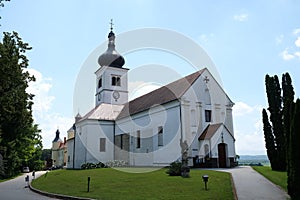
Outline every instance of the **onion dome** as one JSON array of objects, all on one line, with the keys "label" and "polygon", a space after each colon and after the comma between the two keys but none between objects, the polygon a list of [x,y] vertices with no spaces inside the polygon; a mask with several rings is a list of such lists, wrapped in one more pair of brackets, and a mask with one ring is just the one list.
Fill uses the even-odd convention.
[{"label": "onion dome", "polygon": [[[112,26],[109,35],[108,33],[108,47],[106,51],[101,55],[99,56],[98,61],[99,65],[102,66],[107,66],[121,68],[125,64],[125,60],[124,59],[115,49],[115,35],[112,30]],[[112,23],[110,24],[112,25]]]},{"label": "onion dome", "polygon": [[57,129],[56,133],[56,137],[55,138],[52,142],[62,142],[62,141],[59,136],[60,134],[59,130]]}]

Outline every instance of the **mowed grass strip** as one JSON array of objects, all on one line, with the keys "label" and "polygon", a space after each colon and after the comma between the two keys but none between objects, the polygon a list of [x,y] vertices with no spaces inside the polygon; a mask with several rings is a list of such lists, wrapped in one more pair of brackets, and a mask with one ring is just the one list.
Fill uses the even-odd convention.
[{"label": "mowed grass strip", "polygon": [[[103,169],[81,170],[59,170],[50,172],[33,181],[32,186],[38,189],[52,193],[69,195],[74,196],[87,197],[97,199],[106,200],[123,199],[121,200],[150,199],[181,199],[215,199],[230,200],[234,199],[233,195],[230,175],[229,173],[219,172],[208,170],[191,170],[190,174],[190,178],[175,177],[169,176],[165,173],[167,169],[162,169],[147,173],[128,173],[108,168]],[[205,190],[202,176],[205,174],[209,175],[208,187],[208,191]],[[87,183],[88,177],[91,177],[90,186],[90,193],[87,192]]]},{"label": "mowed grass strip", "polygon": [[252,168],[261,174],[269,180],[275,184],[279,186],[284,190],[287,191],[287,172],[285,172],[273,171],[270,166],[252,166]]}]

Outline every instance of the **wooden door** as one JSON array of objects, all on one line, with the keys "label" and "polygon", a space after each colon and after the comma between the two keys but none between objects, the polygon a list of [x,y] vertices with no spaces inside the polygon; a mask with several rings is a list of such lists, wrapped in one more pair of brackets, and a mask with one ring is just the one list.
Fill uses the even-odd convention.
[{"label": "wooden door", "polygon": [[224,168],[227,167],[226,162],[226,145],[225,143],[222,143],[218,144],[218,150],[219,166],[220,168]]}]

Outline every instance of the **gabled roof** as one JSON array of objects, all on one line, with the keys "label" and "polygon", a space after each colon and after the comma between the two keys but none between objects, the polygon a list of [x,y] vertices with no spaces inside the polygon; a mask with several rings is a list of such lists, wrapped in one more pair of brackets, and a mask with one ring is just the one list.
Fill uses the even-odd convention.
[{"label": "gabled roof", "polygon": [[169,84],[165,86],[163,86],[151,92],[137,98],[125,104],[118,118],[119,119],[150,109],[153,106],[157,105],[161,105],[178,99],[184,95],[185,93],[198,78],[204,71],[206,68],[203,69],[180,79]]},{"label": "gabled roof", "polygon": [[201,134],[198,139],[199,141],[202,140],[207,140],[211,139],[221,126],[223,126],[228,132],[235,142],[235,138],[234,137],[227,127],[222,123],[218,123],[216,124],[209,124]]},{"label": "gabled roof", "polygon": [[107,120],[115,120],[121,111],[124,106],[125,105],[116,105],[103,103],[101,104],[100,104],[94,108],[79,120],[78,122],[87,119]]},{"label": "gabled roof", "polygon": [[222,123],[217,123],[219,124],[209,124],[202,133],[199,137],[198,140],[202,140],[211,139],[212,137],[222,125]]}]

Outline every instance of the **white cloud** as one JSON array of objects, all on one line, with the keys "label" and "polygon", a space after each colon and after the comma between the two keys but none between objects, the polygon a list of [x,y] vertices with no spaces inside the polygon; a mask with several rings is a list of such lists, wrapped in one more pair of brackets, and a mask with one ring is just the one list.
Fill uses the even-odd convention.
[{"label": "white cloud", "polygon": [[295,42],[295,45],[298,47],[300,47],[300,37],[298,37]]},{"label": "white cloud", "polygon": [[283,59],[288,61],[289,60],[293,59],[295,56],[294,55],[289,53],[287,49],[284,50],[284,51],[280,53],[280,55]]},{"label": "white cloud", "polygon": [[295,52],[294,55],[300,59],[300,52]]},{"label": "white cloud", "polygon": [[233,115],[236,116],[241,116],[251,113],[254,109],[254,108],[250,106],[243,102],[236,102],[233,108]]},{"label": "white cloud", "polygon": [[243,155],[248,154],[246,155],[251,155],[266,154],[264,139],[262,122],[261,115],[262,105],[257,105],[251,106],[246,103],[242,102],[237,102],[233,108],[233,114],[235,131],[236,145],[236,150],[237,154]]},{"label": "white cloud", "polygon": [[129,100],[130,100],[134,99],[138,97],[148,93],[156,89],[157,89],[163,85],[157,83],[151,82],[146,83],[142,81],[135,81],[133,82],[129,82],[128,86],[129,90],[129,95],[130,93]]},{"label": "white cloud", "polygon": [[36,82],[31,82],[29,83],[29,87],[27,88],[27,92],[34,94],[35,96],[33,100],[34,102],[33,108],[34,112],[34,114],[40,116],[38,117],[42,117],[44,113],[45,113],[51,108],[53,100],[55,100],[55,97],[48,94],[50,90],[52,87],[51,80],[52,82],[51,78],[46,78],[38,71],[34,69],[28,68],[27,71],[36,78]]},{"label": "white cloud", "polygon": [[199,36],[199,40],[203,42],[206,42],[215,36],[213,35],[215,34],[211,33],[209,34],[202,34]]},{"label": "white cloud", "polygon": [[28,87],[26,91],[35,95],[33,101],[34,103],[32,108],[33,112],[33,116],[35,123],[39,125],[39,129],[42,129],[41,135],[44,148],[51,148],[52,144],[52,141],[55,137],[55,133],[58,127],[61,134],[60,136],[62,140],[66,134],[67,130],[71,127],[74,122],[74,118],[66,117],[59,113],[54,113],[51,108],[52,108],[52,104],[55,99],[55,97],[49,94],[52,87],[52,79],[44,76],[38,70],[28,68],[27,70],[30,74],[35,76],[36,80],[35,82],[30,82]]},{"label": "white cloud", "polygon": [[242,14],[234,15],[233,19],[234,17],[234,20],[242,22],[248,20],[248,14],[244,13]]},{"label": "white cloud", "polygon": [[296,28],[298,29],[294,29],[293,34],[296,35],[300,33],[300,28]]}]

